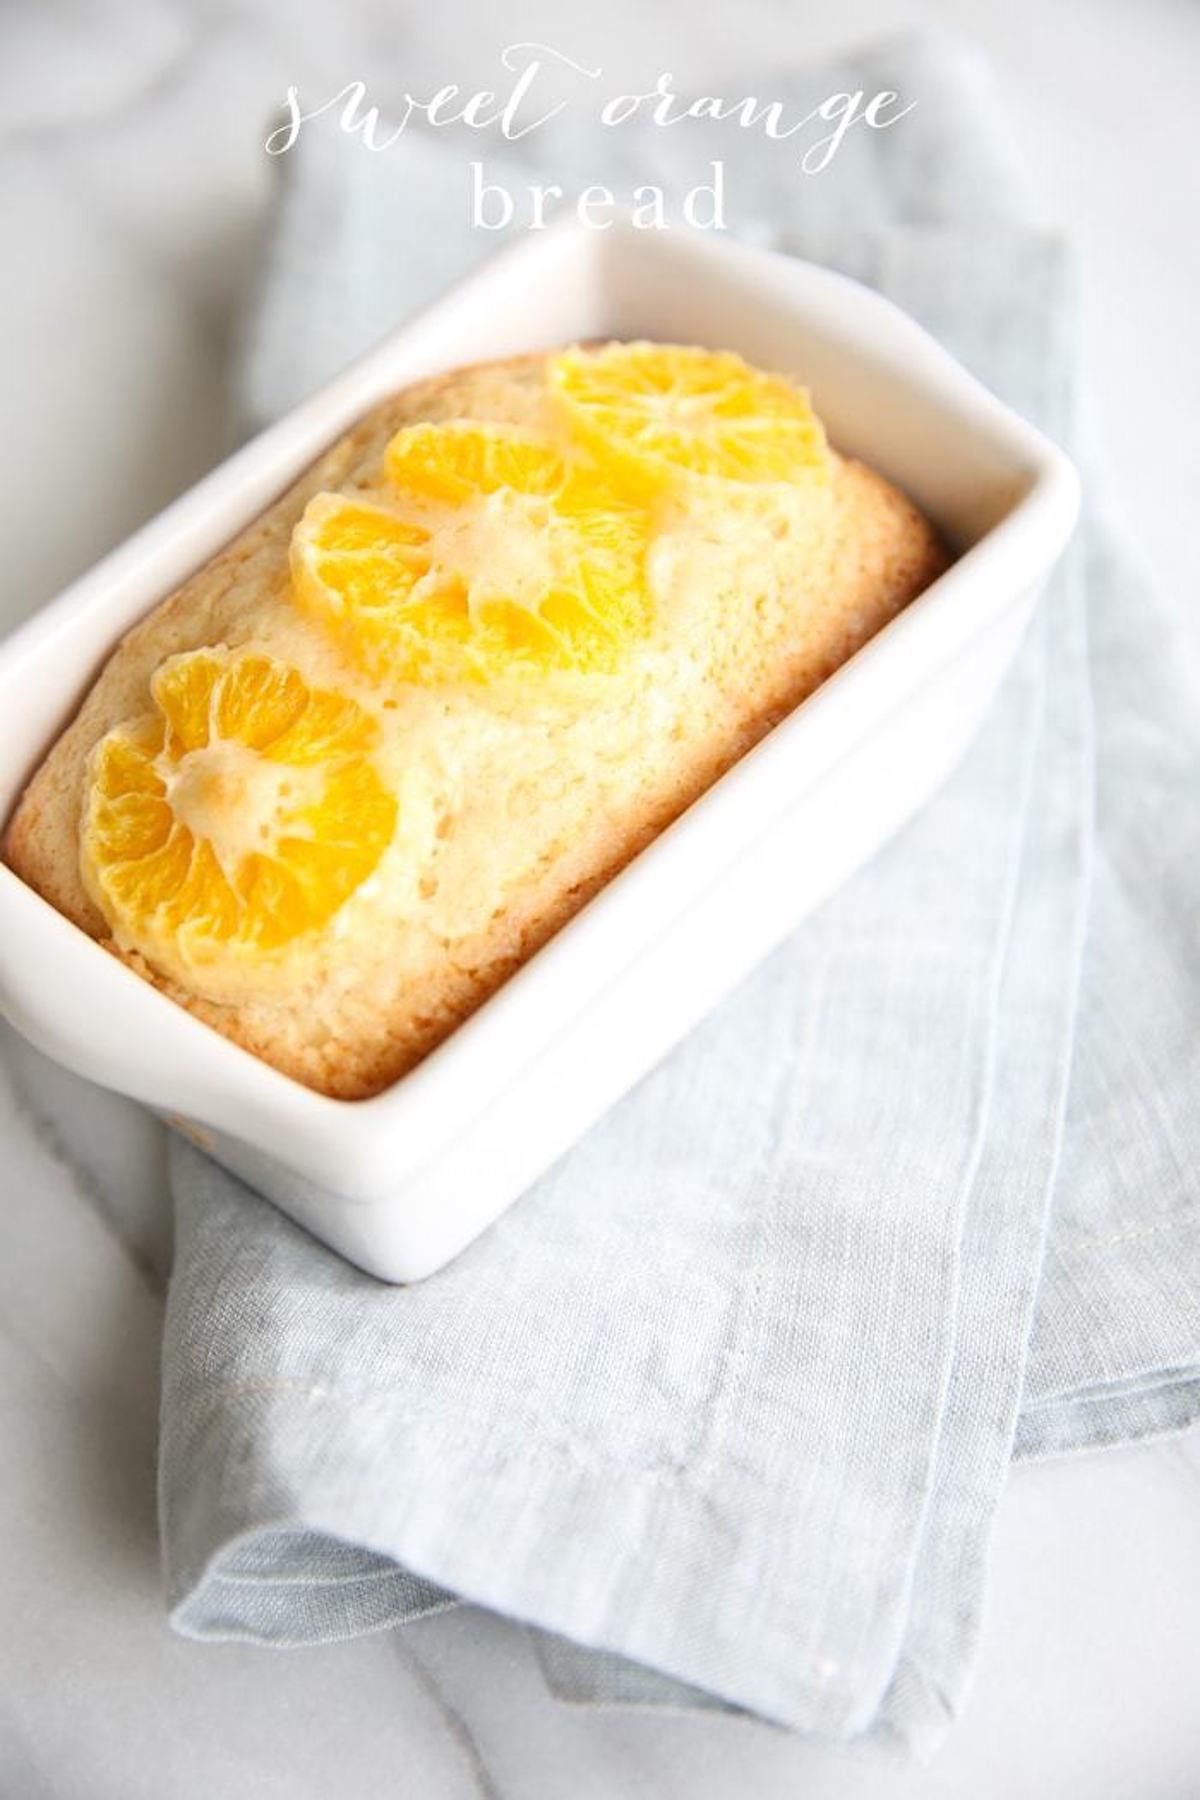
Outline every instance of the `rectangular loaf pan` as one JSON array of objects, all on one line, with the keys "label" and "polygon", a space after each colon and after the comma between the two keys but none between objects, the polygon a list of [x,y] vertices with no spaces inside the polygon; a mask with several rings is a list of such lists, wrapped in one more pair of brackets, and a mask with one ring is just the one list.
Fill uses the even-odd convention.
[{"label": "rectangular loaf pan", "polygon": [[1071,532],[1078,507],[1077,478],[1062,453],[986,391],[904,313],[858,283],[804,262],[709,237],[565,224],[525,236],[226,462],[0,645],[0,814],[4,814],[123,631],[266,507],[327,445],[382,396],[438,369],[583,339],[640,336],[726,347],[805,381],[837,447],[876,466],[928,512],[961,552],[951,568],[668,829],[421,1065],[376,1099],[348,1103],[317,1095],[252,1057],[151,988],[0,866],[0,1006],[42,1050],[83,1075],[147,1103],[332,1247],[387,1281],[419,1280],[455,1256],[923,803],[960,759],[1017,647],[1040,588]]}]

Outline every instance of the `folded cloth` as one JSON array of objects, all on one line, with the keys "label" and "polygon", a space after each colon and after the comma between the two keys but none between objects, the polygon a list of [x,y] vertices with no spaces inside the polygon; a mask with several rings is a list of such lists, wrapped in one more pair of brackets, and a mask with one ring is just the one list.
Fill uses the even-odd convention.
[{"label": "folded cloth", "polygon": [[[914,823],[452,1267],[412,1290],[389,1289],[361,1275],[183,1142],[172,1148],[178,1239],[168,1306],[160,1486],[172,1622],[185,1634],[297,1644],[393,1625],[464,1597],[534,1625],[550,1685],[572,1699],[736,1705],[827,1739],[929,1751],[960,1707],[977,1636],[989,1533],[1010,1458],[1166,1431],[1200,1417],[1200,1126],[1195,1107],[1200,977],[1194,934],[1200,830],[1191,797],[1200,715],[1171,611],[1094,525],[1055,579],[1001,696],[958,774]],[[892,132],[847,142],[832,168],[809,180],[743,136],[569,138],[541,144],[554,180],[669,180],[713,154],[726,158],[731,226],[851,270],[918,315],[995,388],[1054,433],[1068,432],[1072,330],[1069,262],[1058,239],[1027,226],[987,73],[957,41],[926,34],[769,89],[799,107],[833,90],[895,90],[917,106]],[[259,419],[287,404],[483,248],[462,215],[462,146],[409,139],[378,157],[331,135],[306,135],[285,161],[270,255],[241,361],[243,416]]]}]

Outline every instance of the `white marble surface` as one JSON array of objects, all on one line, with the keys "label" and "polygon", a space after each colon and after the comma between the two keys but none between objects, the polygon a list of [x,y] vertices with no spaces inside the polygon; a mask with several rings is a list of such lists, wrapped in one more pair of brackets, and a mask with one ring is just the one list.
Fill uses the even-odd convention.
[{"label": "white marble surface", "polygon": [[[165,1629],[157,1564],[153,1480],[158,1336],[169,1233],[158,1130],[134,1110],[61,1073],[3,1032],[0,1119],[5,1201],[0,1221],[0,1795],[92,1800],[409,1795],[544,1800],[721,1800],[746,1793],[867,1800],[969,1795],[974,1800],[1185,1800],[1200,1793],[1200,1618],[1200,1436],[1017,1471],[1001,1512],[987,1635],[968,1714],[931,1770],[901,1771],[827,1755],[767,1727],[723,1718],[579,1712],[550,1701],[520,1628],[468,1610],[348,1645],[285,1653],[187,1644]],[[1200,12],[1181,0],[1122,7],[1117,0],[947,0],[920,8],[885,0],[732,0],[704,9],[634,0],[570,12],[557,0],[441,5],[205,0],[8,0],[0,19],[0,240],[4,245],[1,473],[6,554],[0,621],[10,625],[207,467],[223,451],[230,339],[269,188],[262,122],[292,80],[323,93],[364,74],[381,100],[405,85],[485,81],[503,42],[543,36],[624,80],[671,66],[680,83],[824,55],[921,17],[952,21],[977,33],[999,62],[1049,216],[1070,219],[1082,247],[1091,420],[1144,551],[1183,593],[1197,593],[1200,556],[1190,522],[1200,458],[1200,360],[1188,353],[1200,291],[1194,176],[1200,137],[1189,83],[1200,63]]]}]

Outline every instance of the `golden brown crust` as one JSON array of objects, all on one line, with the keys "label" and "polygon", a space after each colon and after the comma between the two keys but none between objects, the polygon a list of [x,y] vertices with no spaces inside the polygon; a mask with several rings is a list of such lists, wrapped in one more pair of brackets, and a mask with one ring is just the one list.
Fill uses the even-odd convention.
[{"label": "golden brown crust", "polygon": [[[433,910],[398,939],[393,984],[341,978],[328,995],[330,970],[283,1001],[220,1004],[196,994],[114,943],[82,880],[76,848],[85,769],[92,748],[115,723],[147,711],[152,670],[168,655],[205,644],[243,642],[262,633],[265,616],[282,618],[291,531],[313,493],[372,484],[384,442],[405,423],[489,414],[519,423],[536,408],[542,355],[461,369],[417,384],[376,406],[307,470],[275,503],[122,638],[78,711],[31,780],[11,817],[0,850],[14,871],[68,918],[196,1016],[301,1082],[339,1098],[358,1099],[380,1091],[420,1061],[682,810],[938,574],[947,560],[932,528],[900,493],[863,465],[836,459],[836,516],[815,599],[790,631],[783,601],[759,608],[763,630],[711,672],[702,702],[671,731],[672,765],[647,750],[647,769],[637,768],[638,741],[624,721],[627,766],[616,785],[600,786],[538,838],[515,829],[512,880],[498,880],[496,903],[452,928]],[[447,881],[476,868],[482,835],[495,829],[483,803],[457,827]],[[583,766],[590,740],[564,727],[562,756]],[[758,629],[751,611],[742,631]]]}]

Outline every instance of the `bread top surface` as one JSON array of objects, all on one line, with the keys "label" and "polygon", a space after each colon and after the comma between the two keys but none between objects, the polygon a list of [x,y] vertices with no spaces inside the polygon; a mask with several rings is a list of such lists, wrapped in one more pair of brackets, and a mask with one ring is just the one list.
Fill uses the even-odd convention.
[{"label": "bread top surface", "polygon": [[[932,529],[907,500],[874,472],[831,451],[826,485],[683,483],[654,499],[644,561],[649,625],[623,645],[615,669],[551,669],[509,680],[381,681],[338,635],[296,605],[288,559],[293,532],[313,496],[329,491],[386,501],[385,450],[396,431],[420,422],[476,421],[558,443],[563,427],[547,391],[543,355],[460,370],[419,383],[377,405],[269,509],[126,635],[27,789],[8,827],[4,853],[18,873],[64,914],[206,1020],[297,1079],[340,1097],[359,1098],[388,1085],[438,1042],[598,886],[941,570],[945,560]],[[318,931],[205,964],[174,943],[145,943],[104,912],[80,851],[81,823],[99,744],[113,728],[154,716],[151,681],[167,658],[208,646],[267,657],[298,672],[310,689],[349,697],[372,722],[371,764],[395,802],[395,828],[375,867]]]}]

